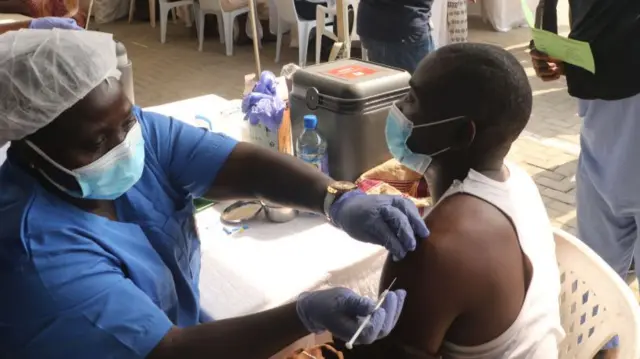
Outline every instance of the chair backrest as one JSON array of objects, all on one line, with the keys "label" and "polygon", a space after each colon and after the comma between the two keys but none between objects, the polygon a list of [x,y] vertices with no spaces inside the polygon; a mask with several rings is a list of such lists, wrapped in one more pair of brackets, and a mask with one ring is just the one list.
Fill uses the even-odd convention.
[{"label": "chair backrest", "polygon": [[618,335],[620,342],[620,351],[619,358],[640,358],[640,309],[631,290],[615,271],[594,252],[577,238],[566,232],[559,230],[555,230],[556,253],[560,271],[562,288],[560,298],[560,304],[562,325],[567,336],[560,346],[559,359],[592,358],[614,335]]},{"label": "chair backrest", "polygon": [[299,20],[295,7],[294,0],[274,0],[278,15],[284,22],[291,24],[298,24]]},{"label": "chair backrest", "polygon": [[[207,10],[215,12],[222,12],[222,8],[221,1],[224,1],[222,0],[198,0],[200,8],[203,10]],[[222,20],[218,20],[216,21],[220,21]]]},{"label": "chair backrest", "polygon": [[5,144],[4,146],[0,147],[0,167],[6,159],[6,153],[9,146],[9,144]]}]

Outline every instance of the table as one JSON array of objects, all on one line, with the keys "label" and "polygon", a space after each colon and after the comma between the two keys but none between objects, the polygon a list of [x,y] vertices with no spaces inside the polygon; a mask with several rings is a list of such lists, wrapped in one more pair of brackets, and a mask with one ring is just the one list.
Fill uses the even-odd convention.
[{"label": "table", "polygon": [[[301,215],[293,221],[283,224],[274,224],[259,220],[251,223],[246,231],[229,236],[224,231],[219,219],[220,213],[226,205],[221,203],[200,213],[196,217],[201,239],[202,261],[200,280],[201,306],[216,319],[221,319],[254,313],[281,305],[294,300],[300,292],[332,286],[347,286],[364,295],[377,297],[378,281],[387,251],[379,247],[357,242],[316,215]],[[198,114],[206,116],[213,121],[213,130],[224,132],[235,138],[240,138],[240,131],[236,129],[235,119],[225,121],[224,116],[238,103],[213,95],[209,95],[145,109],[172,116],[187,123]],[[314,343],[314,338],[306,338],[304,344]]]},{"label": "table", "polygon": [[26,16],[19,14],[0,14],[0,24],[7,24],[24,21],[28,21],[32,19],[31,17]]}]

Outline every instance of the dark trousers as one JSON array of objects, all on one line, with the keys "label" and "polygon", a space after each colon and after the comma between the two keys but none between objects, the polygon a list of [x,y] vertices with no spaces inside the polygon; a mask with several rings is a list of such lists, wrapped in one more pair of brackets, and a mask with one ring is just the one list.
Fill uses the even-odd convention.
[{"label": "dark trousers", "polygon": [[361,37],[361,42],[363,47],[367,52],[368,59],[371,61],[405,70],[412,74],[415,70],[422,59],[427,55],[434,50],[434,45],[430,34],[425,39],[415,42],[410,42],[406,41],[400,42],[384,42]]}]

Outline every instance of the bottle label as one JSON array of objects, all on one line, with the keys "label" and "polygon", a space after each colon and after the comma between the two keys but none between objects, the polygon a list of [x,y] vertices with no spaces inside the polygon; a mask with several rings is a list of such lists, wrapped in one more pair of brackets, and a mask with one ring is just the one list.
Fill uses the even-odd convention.
[{"label": "bottle label", "polygon": [[298,157],[305,162],[315,167],[322,172],[328,175],[328,159],[326,153],[324,156],[316,154],[309,154],[301,153]]}]

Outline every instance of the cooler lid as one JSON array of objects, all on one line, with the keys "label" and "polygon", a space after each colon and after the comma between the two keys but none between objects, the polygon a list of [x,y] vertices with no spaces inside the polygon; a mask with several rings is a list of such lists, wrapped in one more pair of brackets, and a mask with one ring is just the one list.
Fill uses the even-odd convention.
[{"label": "cooler lid", "polygon": [[346,100],[358,100],[376,97],[384,94],[408,89],[411,76],[407,71],[356,59],[344,59],[336,61],[309,66],[295,72],[293,76],[293,93],[301,97],[306,97],[307,89],[314,87],[319,95],[326,95]]}]

